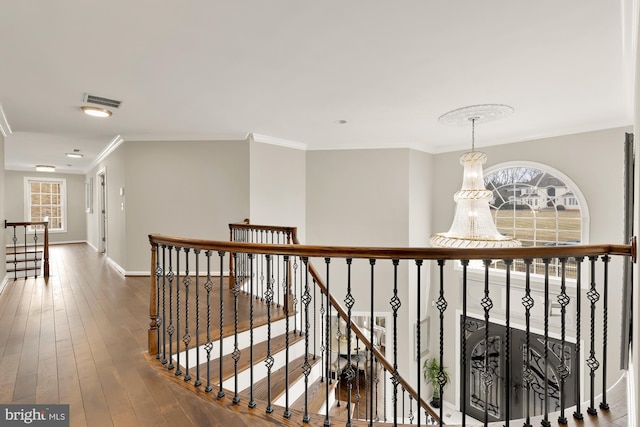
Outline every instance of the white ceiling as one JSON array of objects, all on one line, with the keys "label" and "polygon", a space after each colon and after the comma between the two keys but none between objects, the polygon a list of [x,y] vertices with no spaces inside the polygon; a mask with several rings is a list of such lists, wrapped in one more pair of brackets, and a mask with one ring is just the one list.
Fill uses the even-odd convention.
[{"label": "white ceiling", "polygon": [[[6,169],[31,170],[35,164],[55,164],[60,172],[83,173],[117,134],[125,140],[245,139],[248,132],[299,143],[311,150],[376,147],[410,147],[434,153],[470,147],[470,129],[444,126],[436,119],[445,112],[472,104],[503,103],[516,108],[511,117],[476,128],[477,147],[632,124],[633,102],[635,0],[537,0],[533,2],[506,0],[463,1],[413,0],[393,1],[345,0],[212,0],[172,1],[0,0],[0,102],[13,133],[5,139]],[[124,101],[109,119],[94,119],[80,113],[85,92]],[[86,156],[82,160],[67,159],[64,154],[76,148]]]}]

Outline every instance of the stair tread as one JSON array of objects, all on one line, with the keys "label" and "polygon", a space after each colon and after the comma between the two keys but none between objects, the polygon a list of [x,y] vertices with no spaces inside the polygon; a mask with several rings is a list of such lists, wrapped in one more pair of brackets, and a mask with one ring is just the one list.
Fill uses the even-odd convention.
[{"label": "stair tread", "polygon": [[[231,353],[222,358],[223,368],[222,380],[224,381],[234,376],[235,372],[235,362]],[[254,365],[265,360],[267,353],[267,341],[265,340],[253,344],[253,361]],[[251,364],[249,347],[240,350],[240,357],[238,361],[238,373],[248,369]],[[271,339],[271,350],[272,354],[282,351],[285,347],[286,343],[286,333],[272,338]],[[289,332],[289,346],[305,338],[300,336],[297,332]],[[213,373],[219,373],[220,359],[215,359],[210,362],[210,371]]]},{"label": "stair tread", "polygon": [[[321,377],[315,380],[308,388],[308,413],[318,413],[322,408],[325,403],[326,399],[325,393],[326,389],[326,385],[325,383],[326,379]],[[291,405],[291,409],[294,409],[304,411],[305,401],[305,395],[303,394]],[[329,393],[332,393],[335,387],[336,382],[334,380],[329,386]]]},{"label": "stair tread", "polygon": [[[288,365],[289,373],[289,384],[293,383],[299,378],[303,376],[304,356],[301,356],[289,362],[289,364],[271,373],[270,389],[272,402],[276,400],[286,392],[286,385],[285,370]],[[268,401],[269,383],[268,379],[266,377],[254,383],[254,399],[264,401]],[[311,354],[309,362],[312,366],[319,362],[320,359],[312,360]],[[249,397],[249,388],[241,393],[244,397]]]}]

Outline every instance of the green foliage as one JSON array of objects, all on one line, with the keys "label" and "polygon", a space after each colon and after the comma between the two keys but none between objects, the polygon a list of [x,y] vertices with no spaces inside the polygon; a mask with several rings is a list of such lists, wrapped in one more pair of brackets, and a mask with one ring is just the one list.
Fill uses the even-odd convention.
[{"label": "green foliage", "polygon": [[[423,375],[425,380],[427,384],[433,384],[433,400],[439,400],[440,396],[439,394],[440,388],[438,380],[438,376],[440,372],[440,366],[439,361],[435,358],[426,359],[423,365]],[[443,386],[443,390],[447,383],[448,384],[450,380],[450,376],[448,371],[445,366],[441,369],[445,379]]]}]

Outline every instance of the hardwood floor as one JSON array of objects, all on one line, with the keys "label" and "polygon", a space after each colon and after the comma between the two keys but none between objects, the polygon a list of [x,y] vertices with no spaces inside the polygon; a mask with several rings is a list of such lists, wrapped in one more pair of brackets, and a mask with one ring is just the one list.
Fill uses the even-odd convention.
[{"label": "hardwood floor", "polygon": [[149,279],[145,277],[123,277],[99,254],[85,244],[51,246],[51,277],[46,284],[43,278],[10,280],[0,294],[0,403],[68,403],[70,407],[70,426],[166,426],[245,425],[247,420],[229,411],[223,411],[189,395],[187,391],[167,381],[150,367],[143,355],[147,345]]}]

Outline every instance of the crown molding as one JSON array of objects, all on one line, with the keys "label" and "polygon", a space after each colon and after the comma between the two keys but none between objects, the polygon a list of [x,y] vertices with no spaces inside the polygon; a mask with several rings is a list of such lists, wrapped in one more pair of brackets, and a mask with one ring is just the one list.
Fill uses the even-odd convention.
[{"label": "crown molding", "polygon": [[306,151],[307,149],[307,145],[303,143],[269,136],[255,133],[251,133],[246,136],[255,142],[263,143],[285,147],[290,148]]},{"label": "crown molding", "polygon": [[117,148],[121,145],[124,141],[121,135],[115,135],[112,139],[107,145],[99,154],[93,162],[92,161],[85,173],[97,166],[101,162],[107,157]]},{"label": "crown molding", "polygon": [[4,137],[6,137],[11,134],[12,134],[12,131],[5,114],[1,104],[0,105],[0,134],[1,132]]}]

